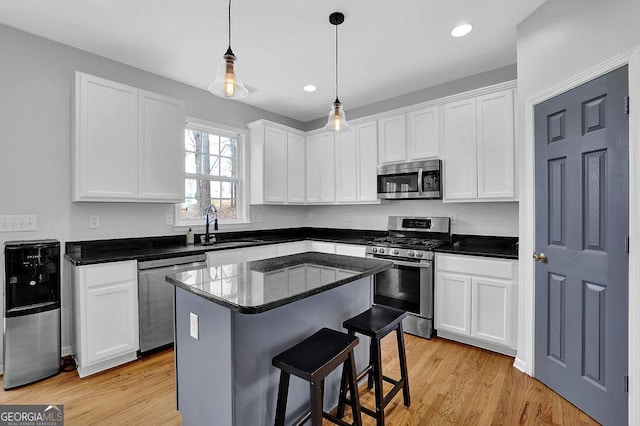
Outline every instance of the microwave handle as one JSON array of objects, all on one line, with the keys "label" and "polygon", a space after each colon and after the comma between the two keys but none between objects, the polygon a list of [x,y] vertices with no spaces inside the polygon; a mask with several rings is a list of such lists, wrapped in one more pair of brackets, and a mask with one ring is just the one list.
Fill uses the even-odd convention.
[{"label": "microwave handle", "polygon": [[418,191],[420,195],[422,195],[424,191],[423,190],[423,169],[421,168],[419,168],[418,173]]}]

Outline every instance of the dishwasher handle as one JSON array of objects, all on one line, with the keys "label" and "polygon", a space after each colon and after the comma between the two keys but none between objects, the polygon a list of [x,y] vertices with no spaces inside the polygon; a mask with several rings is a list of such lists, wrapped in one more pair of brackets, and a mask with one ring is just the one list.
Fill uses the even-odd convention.
[{"label": "dishwasher handle", "polygon": [[162,259],[152,260],[148,261],[138,262],[138,270],[143,271],[153,269],[168,269],[175,268],[176,266],[193,264],[196,263],[202,263],[206,265],[206,254],[199,254],[197,255],[184,256]]}]

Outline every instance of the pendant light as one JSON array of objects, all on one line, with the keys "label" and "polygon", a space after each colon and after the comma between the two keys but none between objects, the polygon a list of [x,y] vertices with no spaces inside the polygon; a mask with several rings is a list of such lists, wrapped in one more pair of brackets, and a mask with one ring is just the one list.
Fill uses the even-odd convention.
[{"label": "pendant light", "polygon": [[335,85],[336,89],[336,98],[331,108],[325,128],[332,131],[337,132],[349,130],[350,128],[346,120],[346,116],[338,96],[338,26],[344,22],[344,15],[339,12],[334,12],[329,17],[329,22],[336,27],[336,32],[335,38],[336,46],[335,50],[336,54],[335,60],[336,68],[336,81]]},{"label": "pendant light", "polygon": [[247,97],[249,93],[247,88],[234,71],[234,66],[236,58],[231,48],[231,0],[229,0],[228,13],[228,48],[223,57],[223,62],[218,69],[215,80],[208,86],[208,90],[215,95],[223,98],[232,99],[239,99]]}]

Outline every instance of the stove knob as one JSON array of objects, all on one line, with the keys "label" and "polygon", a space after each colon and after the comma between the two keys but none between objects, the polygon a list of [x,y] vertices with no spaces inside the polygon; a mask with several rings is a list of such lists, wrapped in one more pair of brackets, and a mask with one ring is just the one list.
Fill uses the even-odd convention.
[{"label": "stove knob", "polygon": [[378,249],[375,247],[374,246],[371,250],[374,254],[378,252]]},{"label": "stove knob", "polygon": [[400,254],[399,253],[399,250],[397,249],[393,249],[391,252],[391,254],[396,255]]},{"label": "stove knob", "polygon": [[407,252],[407,256],[412,257],[413,257],[415,253],[413,252],[415,251],[411,251],[411,250]]},{"label": "stove knob", "polygon": [[385,249],[384,248],[380,248],[379,251],[380,254],[384,254],[385,253]]},{"label": "stove knob", "polygon": [[420,258],[424,257],[423,256],[423,252],[416,252],[415,255],[415,257]]}]

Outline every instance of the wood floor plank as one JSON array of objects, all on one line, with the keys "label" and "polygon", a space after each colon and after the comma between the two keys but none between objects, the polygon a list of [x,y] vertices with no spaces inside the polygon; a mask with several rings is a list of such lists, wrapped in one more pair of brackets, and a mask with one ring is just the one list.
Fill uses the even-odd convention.
[{"label": "wood floor plank", "polygon": [[[428,340],[405,334],[405,340],[411,392],[411,407],[404,407],[401,391],[385,409],[387,425],[395,426],[462,425],[581,425],[590,426],[598,424],[543,384],[513,368],[513,358],[439,338]],[[182,425],[181,415],[175,409],[175,381],[173,351],[167,350],[101,373],[80,379],[75,372],[63,373],[41,382],[1,393],[0,404],[64,404],[66,425]],[[395,336],[391,335],[382,340],[384,371],[388,377],[399,378],[399,368]],[[360,388],[361,402],[368,407],[374,407],[374,392],[366,389],[366,384]],[[374,426],[373,418],[363,415],[364,426]],[[266,419],[265,424],[271,424],[273,419]],[[351,414],[347,408],[347,420]]]}]

